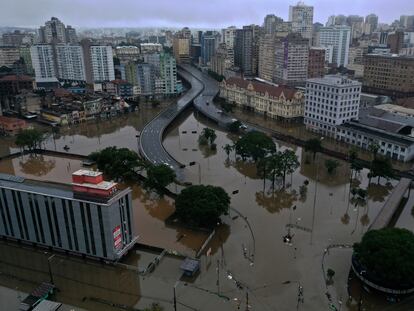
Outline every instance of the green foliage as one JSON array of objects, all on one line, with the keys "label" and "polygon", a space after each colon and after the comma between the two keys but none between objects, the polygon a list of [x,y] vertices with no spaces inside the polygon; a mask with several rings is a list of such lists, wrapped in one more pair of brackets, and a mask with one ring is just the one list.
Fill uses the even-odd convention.
[{"label": "green foliage", "polygon": [[320,139],[314,138],[312,139],[308,139],[305,143],[305,150],[313,153],[313,156],[315,160],[316,153],[321,152],[322,150],[322,143]]},{"label": "green foliage", "polygon": [[228,125],[228,131],[232,133],[238,133],[240,130],[240,126],[243,124],[238,120],[233,122]]},{"label": "green foliage", "polygon": [[261,159],[262,159],[267,155],[276,152],[276,147],[272,139],[268,136],[261,132],[256,131],[252,131],[245,134],[236,142],[235,147],[236,153],[241,156],[244,160],[247,158],[252,158],[256,162]]},{"label": "green foliage", "polygon": [[328,267],[327,274],[328,278],[331,279],[332,279],[335,274],[335,271],[333,269],[329,268]]},{"label": "green foliage", "polygon": [[286,175],[294,172],[300,165],[297,157],[294,151],[287,149],[282,152],[277,152],[270,155],[264,158],[259,160],[258,165],[258,171],[260,175],[264,178],[270,178],[272,181],[272,188],[274,188],[276,177],[282,178],[283,184],[283,188],[285,185]]},{"label": "green foliage", "polygon": [[386,284],[397,286],[397,287],[406,284],[413,284],[414,276],[414,234],[409,230],[397,228],[384,228],[384,229],[368,231],[363,237],[361,242],[354,244],[354,250],[356,257],[362,265],[366,268],[367,272],[377,277]]},{"label": "green foliage", "polygon": [[217,136],[214,129],[206,128],[204,128],[201,133],[199,137],[199,142],[201,145],[205,145],[207,141],[210,145],[213,145],[214,142],[217,137]]},{"label": "green foliage", "polygon": [[164,164],[158,165],[151,165],[147,167],[147,178],[144,183],[145,187],[156,191],[160,194],[162,194],[165,187],[175,181],[176,175],[173,169],[168,166]]},{"label": "green foliage", "polygon": [[389,158],[379,157],[375,157],[371,164],[371,169],[370,173],[371,173],[370,177],[378,177],[378,181],[379,183],[381,177],[388,179],[388,178],[392,178],[394,175],[392,166],[391,161]]},{"label": "green foliage", "polygon": [[202,227],[214,227],[219,220],[219,216],[228,214],[230,203],[230,198],[223,188],[209,185],[194,185],[183,190],[176,199],[175,204],[177,217],[183,222]]},{"label": "green foliage", "polygon": [[221,82],[226,78],[222,75],[220,75],[213,71],[209,70],[208,69],[208,74],[214,79],[219,82]]},{"label": "green foliage", "polygon": [[102,171],[106,175],[111,178],[117,180],[131,180],[136,176],[135,169],[140,168],[144,168],[145,164],[140,160],[137,153],[126,148],[117,149],[117,147],[108,147],[100,151],[94,152],[89,155],[89,158],[97,163],[98,169]]},{"label": "green foliage", "polygon": [[369,151],[372,153],[374,159],[375,159],[380,148],[380,147],[377,143],[373,143],[368,146]]},{"label": "green foliage", "polygon": [[31,152],[33,152],[36,148],[40,148],[41,144],[44,140],[45,139],[45,135],[40,131],[36,129],[24,129],[18,133],[15,140],[15,144],[19,147],[23,149],[27,149]]},{"label": "green foliage", "polygon": [[222,147],[225,152],[226,152],[227,156],[228,158],[231,152],[234,148],[232,145],[228,144],[226,144],[226,145]]},{"label": "green foliage", "polygon": [[327,159],[325,162],[325,166],[327,170],[328,173],[332,175],[333,174],[334,174],[336,170],[340,165],[340,163],[336,160],[331,159]]}]

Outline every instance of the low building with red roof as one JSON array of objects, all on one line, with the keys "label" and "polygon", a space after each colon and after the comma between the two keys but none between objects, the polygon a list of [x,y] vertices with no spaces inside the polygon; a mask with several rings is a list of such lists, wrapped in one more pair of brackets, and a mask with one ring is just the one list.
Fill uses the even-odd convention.
[{"label": "low building with red roof", "polygon": [[234,103],[238,106],[249,109],[268,116],[272,118],[291,119],[303,117],[304,111],[304,96],[303,92],[291,87],[283,86],[277,86],[251,80],[246,80],[239,77],[232,77],[220,83],[220,96],[230,103]]}]

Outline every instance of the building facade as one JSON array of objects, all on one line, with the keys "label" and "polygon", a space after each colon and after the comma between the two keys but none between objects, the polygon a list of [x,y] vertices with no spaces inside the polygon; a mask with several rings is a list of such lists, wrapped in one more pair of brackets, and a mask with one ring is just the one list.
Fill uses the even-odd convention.
[{"label": "building facade", "polygon": [[323,77],[325,74],[325,54],[326,50],[324,48],[312,47],[309,49],[308,70],[308,78],[314,78]]},{"label": "building facade", "polygon": [[72,253],[113,261],[120,259],[134,244],[136,240],[135,231],[133,225],[133,209],[130,189],[117,190],[117,183],[103,181],[101,172],[79,170],[73,173],[73,178],[72,188],[68,185],[60,185],[26,180],[21,177],[0,174],[0,235],[9,238]]},{"label": "building facade", "polygon": [[55,44],[56,53],[57,75],[58,80],[69,81],[76,81],[83,82],[86,80],[85,67],[83,53],[82,49],[80,45],[64,44]]},{"label": "building facade", "polygon": [[301,34],[302,37],[308,39],[310,43],[312,38],[313,22],[313,10],[314,10],[313,6],[306,6],[303,2],[299,2],[296,6],[289,6],[289,21],[292,22],[292,31]]},{"label": "building facade", "polygon": [[111,81],[115,79],[112,48],[110,46],[106,46],[92,45],[90,48],[90,53],[92,69],[93,81],[96,83],[107,81]]},{"label": "building facade", "polygon": [[273,118],[279,119],[290,120],[303,117],[304,109],[304,96],[301,91],[287,87],[279,87],[253,81],[245,80],[243,78],[233,77],[223,81],[220,86],[220,97],[224,98],[227,102],[233,103],[241,107],[246,108]]},{"label": "building facade", "polygon": [[77,41],[76,30],[70,26],[65,27],[65,26],[57,17],[52,17],[51,20],[46,22],[45,25],[40,27],[38,31],[38,43],[50,44],[53,43],[76,43]]},{"label": "building facade", "polygon": [[366,92],[396,97],[414,97],[414,57],[409,56],[385,55],[367,54],[364,58],[364,72],[363,87]]},{"label": "building facade", "polygon": [[322,78],[307,79],[306,86],[304,122],[307,128],[325,135],[335,137],[338,126],[348,121],[358,119],[360,102],[361,87],[361,83],[341,76],[326,76]]},{"label": "building facade", "polygon": [[16,47],[0,46],[0,67],[5,66],[11,68],[15,62],[19,60],[20,57],[20,53],[19,48]]},{"label": "building facade", "polygon": [[32,63],[35,73],[36,83],[54,83],[58,82],[56,72],[54,51],[52,45],[46,44],[42,44],[40,45],[33,45],[31,48],[31,55]]},{"label": "building facade", "polygon": [[274,81],[279,84],[294,86],[304,85],[307,79],[309,58],[309,40],[301,37],[301,35],[293,33],[278,41],[275,51],[276,56],[275,61],[275,77]]},{"label": "building facade", "polygon": [[274,34],[265,34],[260,38],[259,45],[259,52],[258,73],[258,77],[269,82],[273,82],[275,78],[276,54],[276,45],[277,39]]},{"label": "building facade", "polygon": [[332,48],[332,55],[331,62],[338,66],[347,66],[348,62],[351,30],[349,26],[332,26],[330,27],[322,27],[319,31],[319,42],[318,46],[328,48]]}]

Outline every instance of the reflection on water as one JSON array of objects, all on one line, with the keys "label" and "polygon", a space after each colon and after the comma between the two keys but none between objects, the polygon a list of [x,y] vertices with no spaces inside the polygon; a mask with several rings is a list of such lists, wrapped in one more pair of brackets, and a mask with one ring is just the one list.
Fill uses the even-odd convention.
[{"label": "reflection on water", "polygon": [[16,244],[8,244],[0,241],[0,270],[1,274],[0,281],[1,285],[14,288],[18,288],[26,292],[30,292],[42,282],[50,282],[50,277],[48,263],[49,258],[52,276],[58,291],[55,297],[58,301],[71,304],[91,311],[96,310],[112,311],[114,308],[101,304],[97,305],[94,300],[99,299],[131,307],[138,303],[140,292],[140,282],[135,271],[128,270],[93,261],[84,260],[77,258],[56,255],[52,258],[50,253],[40,250],[35,251],[31,248],[26,248]]},{"label": "reflection on water", "polygon": [[279,213],[283,209],[290,209],[294,204],[298,198],[297,192],[294,190],[280,189],[279,190],[269,191],[264,191],[256,192],[256,201],[258,205],[263,207],[267,209],[271,213]]},{"label": "reflection on water", "polygon": [[41,176],[48,174],[56,165],[56,163],[55,159],[45,159],[43,155],[28,155],[29,159],[25,160],[23,159],[19,162],[21,170],[24,174],[30,175]]}]

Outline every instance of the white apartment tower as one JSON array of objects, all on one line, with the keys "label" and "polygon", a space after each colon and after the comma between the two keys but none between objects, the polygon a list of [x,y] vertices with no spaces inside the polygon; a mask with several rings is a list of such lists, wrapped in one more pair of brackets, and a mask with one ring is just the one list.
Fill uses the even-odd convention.
[{"label": "white apartment tower", "polygon": [[30,50],[31,51],[32,65],[34,69],[35,73],[35,77],[36,83],[54,83],[58,81],[57,79],[56,72],[54,57],[54,51],[52,45],[33,45]]},{"label": "white apartment tower", "polygon": [[350,41],[351,33],[351,28],[347,26],[332,26],[330,27],[324,27],[320,28],[319,33],[319,46],[322,47],[332,49],[332,62],[339,66],[347,66],[348,62]]},{"label": "white apartment tower", "polygon": [[322,78],[308,79],[306,83],[305,108],[305,113],[304,122],[307,128],[318,132],[324,135],[335,137],[337,127],[347,121],[353,120],[357,120],[359,115],[359,110],[361,89],[362,83],[341,76],[328,75]]},{"label": "white apartment tower", "polygon": [[112,48],[111,46],[106,46],[90,45],[90,53],[92,69],[93,78],[94,82],[111,81],[115,79]]},{"label": "white apartment tower", "polygon": [[303,36],[302,37],[310,40],[312,39],[313,23],[313,10],[314,10],[313,6],[306,6],[303,2],[299,2],[296,6],[289,6],[289,21],[292,22],[292,31],[299,33]]},{"label": "white apartment tower", "polygon": [[80,45],[64,44],[58,44],[55,46],[56,50],[56,59],[58,79],[60,80],[77,81],[86,81],[85,67],[82,49]]}]

